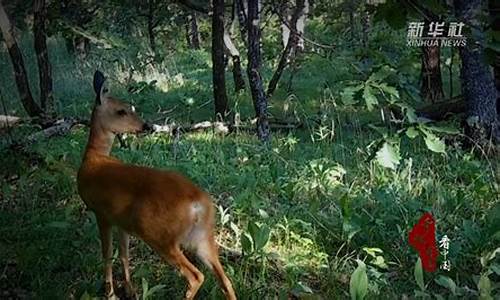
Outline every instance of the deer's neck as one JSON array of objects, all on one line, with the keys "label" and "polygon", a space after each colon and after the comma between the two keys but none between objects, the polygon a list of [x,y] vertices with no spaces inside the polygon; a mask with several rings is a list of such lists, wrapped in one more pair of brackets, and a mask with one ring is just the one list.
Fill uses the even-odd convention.
[{"label": "deer's neck", "polygon": [[100,123],[95,117],[95,115],[92,116],[91,124],[90,133],[84,157],[87,158],[91,157],[93,155],[100,155],[109,156],[113,143],[116,134],[104,129]]}]

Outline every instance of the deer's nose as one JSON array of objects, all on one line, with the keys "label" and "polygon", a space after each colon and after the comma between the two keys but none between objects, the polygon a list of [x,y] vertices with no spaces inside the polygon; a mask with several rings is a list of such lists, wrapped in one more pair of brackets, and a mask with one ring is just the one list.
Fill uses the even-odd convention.
[{"label": "deer's nose", "polygon": [[153,128],[150,124],[146,123],[144,123],[143,126],[142,130],[144,131],[142,132],[153,132]]}]

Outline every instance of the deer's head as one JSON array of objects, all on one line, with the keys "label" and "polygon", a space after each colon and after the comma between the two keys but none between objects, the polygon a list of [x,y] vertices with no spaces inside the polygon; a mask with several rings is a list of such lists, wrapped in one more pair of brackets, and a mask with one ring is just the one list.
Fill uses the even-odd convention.
[{"label": "deer's head", "polygon": [[139,133],[145,131],[150,130],[150,126],[141,119],[137,114],[134,106],[113,97],[108,94],[108,89],[105,84],[106,79],[100,71],[95,71],[93,84],[96,95],[96,101],[93,113],[92,125],[97,126],[102,130],[106,132],[110,132],[114,134],[131,133]]}]

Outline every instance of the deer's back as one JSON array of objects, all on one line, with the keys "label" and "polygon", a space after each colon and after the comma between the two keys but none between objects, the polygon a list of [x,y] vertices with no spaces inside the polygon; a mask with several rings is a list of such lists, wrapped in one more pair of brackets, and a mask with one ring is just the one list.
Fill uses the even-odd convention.
[{"label": "deer's back", "polygon": [[[208,195],[189,180],[176,172],[166,171],[145,167],[125,164],[113,159],[98,161],[84,161],[78,175],[78,188],[80,195],[89,208],[97,214],[101,212],[106,212],[105,218],[111,223],[118,225],[133,234],[162,234],[173,237],[172,233],[185,227],[193,220],[192,208],[195,203],[202,206],[204,210],[208,210],[207,216],[212,214],[211,204]],[[165,224],[169,224],[168,232],[145,232],[157,228],[164,228]]]}]

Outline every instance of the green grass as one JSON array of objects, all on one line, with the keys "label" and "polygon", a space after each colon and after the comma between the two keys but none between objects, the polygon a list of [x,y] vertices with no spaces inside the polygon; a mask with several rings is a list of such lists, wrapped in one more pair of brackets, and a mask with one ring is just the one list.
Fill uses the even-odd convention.
[{"label": "green grass", "polygon": [[[180,171],[213,195],[217,210],[217,240],[226,247],[241,250],[243,241],[256,227],[270,230],[269,240],[265,247],[237,258],[222,256],[223,263],[240,299],[286,299],[288,295],[306,295],[309,287],[315,296],[330,299],[349,299],[349,279],[356,266],[356,258],[367,263],[368,299],[396,299],[404,296],[415,297],[419,289],[413,274],[417,255],[408,244],[408,232],[426,210],[432,212],[436,220],[438,239],[447,234],[451,240],[449,255],[451,270],[425,274],[426,294],[447,297],[477,298],[479,277],[489,269],[498,271],[499,257],[482,266],[481,257],[498,247],[498,190],[493,164],[476,153],[454,145],[451,138],[446,155],[432,153],[418,140],[403,143],[402,152],[405,159],[396,170],[384,169],[369,159],[368,145],[378,136],[365,125],[369,121],[377,120],[378,116],[356,108],[342,107],[338,93],[344,82],[359,77],[350,65],[356,62],[346,49],[339,57],[329,59],[309,55],[296,73],[292,93],[279,89],[272,101],[271,113],[280,117],[297,117],[306,122],[306,128],[286,133],[274,133],[270,146],[262,146],[252,134],[241,132],[223,136],[208,132],[182,135],[179,141],[160,134],[143,137],[127,137],[127,148],[115,147],[113,154],[126,162]],[[102,296],[102,265],[95,219],[77,195],[75,177],[87,136],[87,128],[76,128],[69,135],[43,140],[23,151],[9,150],[7,137],[2,135],[0,159],[2,187],[0,194],[0,289],[9,295],[40,299],[61,299]],[[155,70],[146,70],[136,81],[158,80],[156,85],[137,94],[127,94],[122,66],[107,62],[114,54],[95,49],[84,63],[73,59],[55,39],[50,41],[58,113],[86,118],[90,114],[93,98],[90,81],[94,69],[98,67],[108,74],[115,94],[134,103],[147,119],[169,118],[181,123],[212,119],[210,55],[203,51],[177,53],[156,69],[168,69],[169,76]],[[133,239],[131,252],[134,281],[141,291],[143,279],[152,287],[161,284],[166,286],[151,296],[155,299],[181,299],[185,289],[185,281],[141,242]],[[0,55],[0,74],[3,78],[1,90],[8,103],[8,113],[22,114],[16,95],[7,54],[3,51]],[[230,92],[231,105],[247,119],[253,116],[251,103],[247,93],[238,96]],[[212,276],[207,276],[198,299],[217,299],[222,296]],[[363,247],[381,248],[386,267],[376,264]],[[20,140],[37,129],[25,124],[13,130],[13,137]],[[457,297],[440,283],[440,276],[447,276],[458,286]],[[491,271],[489,275],[495,295],[499,294],[500,274]],[[33,54],[27,53],[26,58],[29,74],[37,74]],[[323,116],[323,128],[312,121],[319,112]],[[120,280],[121,269],[117,258],[115,264],[115,279]],[[21,46],[29,49],[30,38],[26,36]],[[266,65],[265,76],[269,76],[271,67]],[[36,86],[36,78],[32,76],[32,86]],[[173,110],[165,114],[158,110]]]}]

